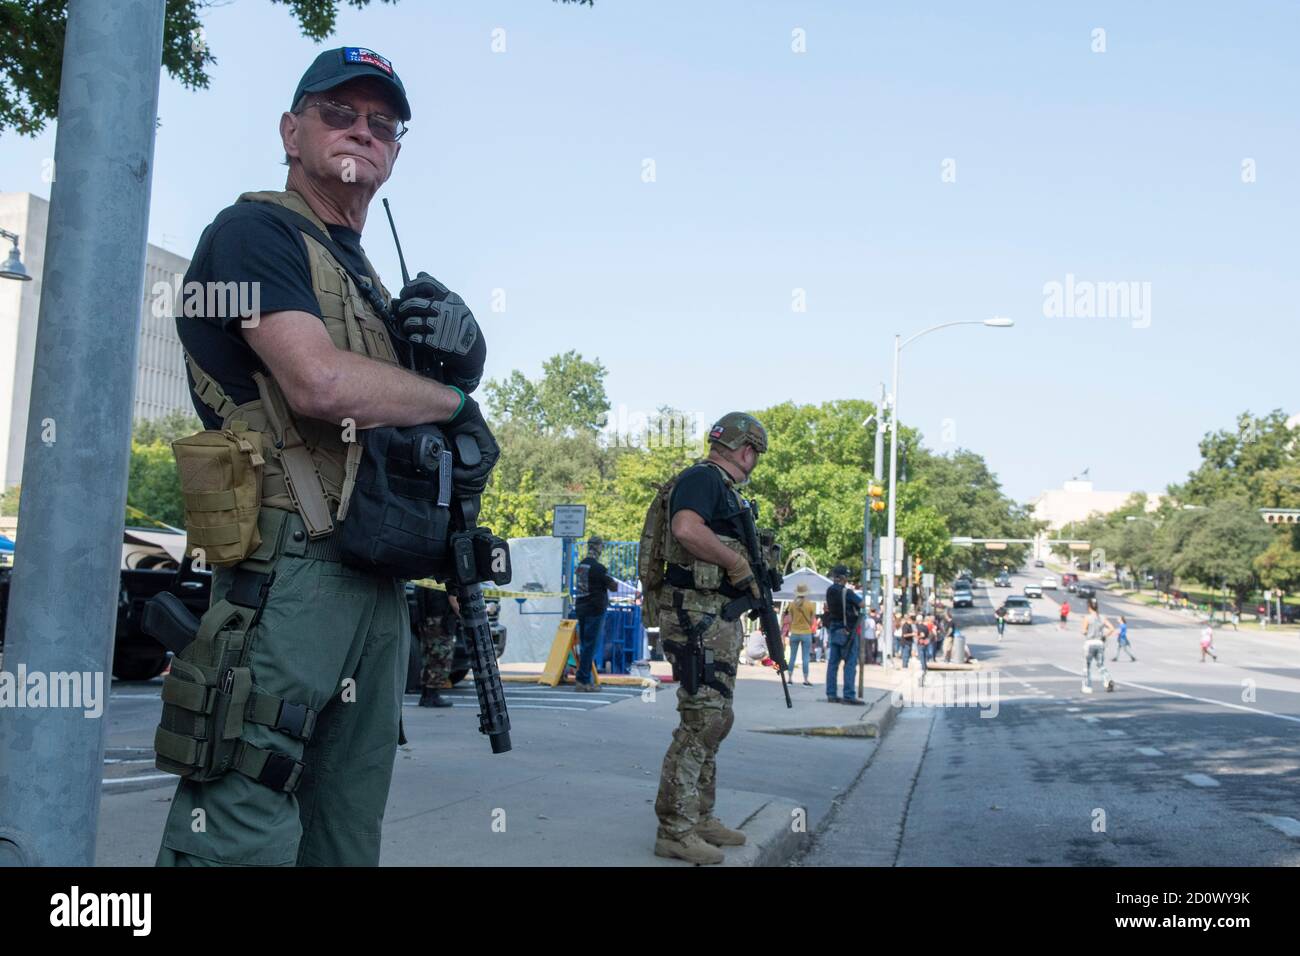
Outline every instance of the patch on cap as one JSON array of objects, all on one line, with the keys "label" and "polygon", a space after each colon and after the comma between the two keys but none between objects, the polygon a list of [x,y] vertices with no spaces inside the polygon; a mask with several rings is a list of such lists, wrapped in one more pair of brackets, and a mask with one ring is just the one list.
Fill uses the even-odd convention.
[{"label": "patch on cap", "polygon": [[715,425],[710,432],[710,440],[715,440],[721,437],[724,430],[721,425]]},{"label": "patch on cap", "polygon": [[377,68],[389,75],[393,75],[393,68],[389,60],[371,50],[363,48],[345,47],[343,53],[345,63],[355,63],[369,65]]}]

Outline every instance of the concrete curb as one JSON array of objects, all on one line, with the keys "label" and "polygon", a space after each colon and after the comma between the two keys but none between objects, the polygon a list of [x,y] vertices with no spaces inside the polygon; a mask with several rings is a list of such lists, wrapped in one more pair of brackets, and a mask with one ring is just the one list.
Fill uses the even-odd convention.
[{"label": "concrete curb", "polygon": [[751,728],[754,732],[808,736],[864,737],[875,738],[883,737],[888,730],[896,716],[897,709],[892,702],[892,692],[886,692],[874,702],[857,721],[834,725],[818,725],[799,727],[759,727]]},{"label": "concrete curb", "polygon": [[742,824],[741,828],[749,839],[745,846],[725,849],[726,858],[722,866],[733,867],[775,867],[782,866],[804,849],[809,836],[806,825],[798,830],[794,825],[797,815],[802,809],[793,804],[775,801],[766,804]]}]

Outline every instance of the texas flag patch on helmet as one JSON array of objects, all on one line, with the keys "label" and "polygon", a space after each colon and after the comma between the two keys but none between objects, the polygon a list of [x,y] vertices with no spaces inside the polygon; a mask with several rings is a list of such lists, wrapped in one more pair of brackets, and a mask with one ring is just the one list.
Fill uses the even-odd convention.
[{"label": "texas flag patch on helmet", "polygon": [[343,50],[344,59],[346,63],[357,63],[369,65],[381,70],[387,74],[392,75],[394,70],[389,60],[369,49],[348,47]]}]

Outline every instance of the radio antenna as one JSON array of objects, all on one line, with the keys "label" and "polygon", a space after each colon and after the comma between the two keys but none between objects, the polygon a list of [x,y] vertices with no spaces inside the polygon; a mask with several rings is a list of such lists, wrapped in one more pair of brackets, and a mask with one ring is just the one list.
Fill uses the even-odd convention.
[{"label": "radio antenna", "polygon": [[382,201],[391,229],[399,259],[402,275],[404,285],[410,285],[410,280],[409,275],[400,244],[388,200],[385,197]]}]

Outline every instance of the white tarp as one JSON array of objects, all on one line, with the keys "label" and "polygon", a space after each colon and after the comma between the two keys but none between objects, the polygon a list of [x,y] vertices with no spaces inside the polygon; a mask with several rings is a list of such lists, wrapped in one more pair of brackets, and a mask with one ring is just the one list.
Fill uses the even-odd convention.
[{"label": "white tarp", "polygon": [[[529,598],[522,601],[508,597],[501,597],[499,622],[507,628],[507,644],[501,663],[546,662],[559,623],[562,619],[564,602],[562,597]],[[562,539],[547,537],[514,538],[509,540],[513,578],[510,583],[501,586],[504,590],[561,592],[561,577]]]},{"label": "white tarp", "polygon": [[783,585],[779,592],[774,592],[773,597],[778,600],[793,600],[795,596],[795,588],[800,583],[806,584],[809,590],[808,599],[815,602],[824,602],[826,592],[833,582],[829,579],[809,569],[800,569],[784,576]]}]

